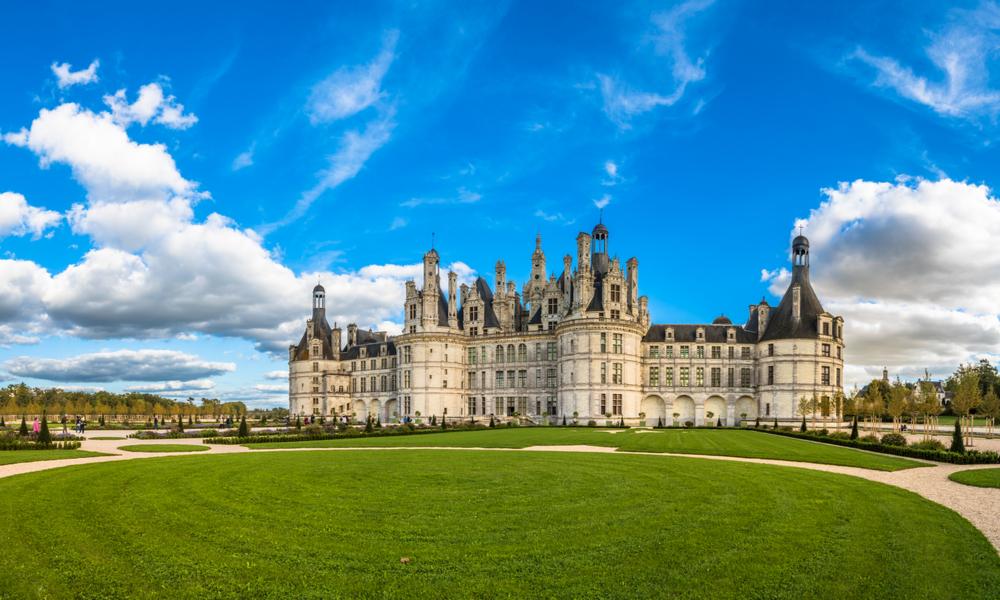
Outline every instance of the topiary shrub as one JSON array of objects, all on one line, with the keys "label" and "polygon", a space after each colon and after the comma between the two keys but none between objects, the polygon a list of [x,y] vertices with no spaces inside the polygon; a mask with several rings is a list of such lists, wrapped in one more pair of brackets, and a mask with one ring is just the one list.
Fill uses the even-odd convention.
[{"label": "topiary shrub", "polygon": [[684,427],[689,428],[695,427],[694,426],[694,422],[689,420],[684,422]]},{"label": "topiary shrub", "polygon": [[865,443],[875,444],[879,444],[880,440],[877,435],[873,435],[869,434],[859,438],[858,441]]},{"label": "topiary shrub", "polygon": [[563,415],[562,422],[562,426],[567,426],[567,420],[565,415]]},{"label": "topiary shrub", "polygon": [[779,426],[777,418],[775,417],[773,425],[773,429],[776,430],[780,427]]},{"label": "topiary shrub", "polygon": [[847,432],[836,431],[838,432],[832,432],[826,436],[832,439],[843,440],[850,440],[851,438],[850,434]]},{"label": "topiary shrub", "polygon": [[[490,416],[489,426],[490,428],[494,428],[496,427],[496,423],[493,415]],[[565,425],[565,420],[564,423]]]},{"label": "topiary shrub", "polygon": [[597,422],[594,420],[589,420],[587,424],[588,427],[595,427],[597,426]]},{"label": "topiary shrub", "polygon": [[905,437],[898,433],[889,433],[884,435],[881,439],[881,444],[889,446],[898,446],[902,447],[907,445],[907,441]]},{"label": "topiary shrub", "polygon": [[853,440],[857,440],[859,436],[858,427],[858,423],[856,415],[853,420],[850,434],[849,439]]},{"label": "topiary shrub", "polygon": [[760,420],[758,416],[755,421],[755,423],[754,427],[759,429],[760,427]]},{"label": "topiary shrub", "polygon": [[964,442],[958,418],[956,419],[950,450],[952,452],[961,453],[965,452]]},{"label": "topiary shrub", "polygon": [[52,438],[47,423],[47,416],[43,413],[41,421],[40,430],[37,439],[37,444],[44,446],[49,446],[52,442]]},{"label": "topiary shrub", "polygon": [[716,427],[722,427],[721,417],[720,416],[717,420]]},{"label": "topiary shrub", "polygon": [[23,437],[27,437],[29,433],[28,428],[26,422],[26,417],[22,416],[22,420],[19,429],[19,436]]},{"label": "topiary shrub", "polygon": [[931,439],[923,441],[917,442],[910,445],[911,448],[919,450],[944,451],[946,448],[944,444],[937,440]]},{"label": "topiary shrub", "polygon": [[800,427],[800,432],[805,432],[807,431],[807,427],[805,417],[803,416]]},{"label": "topiary shrub", "polygon": [[659,417],[655,428],[660,429],[662,429],[664,426],[662,417]]},{"label": "topiary shrub", "polygon": [[296,417],[295,424],[295,429],[297,430],[301,430],[302,426],[301,417],[297,415]]},{"label": "topiary shrub", "polygon": [[246,417],[244,413],[241,419],[238,430],[237,436],[243,438],[248,437],[250,432],[249,433],[249,428],[246,421]]}]

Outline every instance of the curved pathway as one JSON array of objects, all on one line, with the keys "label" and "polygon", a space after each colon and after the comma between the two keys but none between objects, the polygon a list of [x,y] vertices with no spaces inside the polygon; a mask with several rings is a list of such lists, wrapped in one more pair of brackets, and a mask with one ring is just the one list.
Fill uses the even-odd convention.
[{"label": "curved pathway", "polygon": [[[0,465],[0,478],[68,466],[168,456],[202,456],[209,454],[321,451],[346,451],[461,450],[515,452],[519,451],[546,452],[589,452],[682,457],[763,464],[807,469],[853,476],[906,489],[953,510],[968,520],[981,531],[1000,554],[1000,489],[972,487],[948,480],[950,474],[957,471],[984,468],[997,468],[999,465],[957,465],[933,463],[929,466],[890,472],[843,466],[769,459],[748,458],[714,455],[648,452],[621,452],[613,447],[579,445],[565,446],[532,446],[520,449],[469,447],[391,447],[251,449],[237,445],[209,445],[209,450],[204,452],[158,453],[136,453],[120,450],[121,446],[136,444],[201,444],[203,440],[196,438],[161,440],[136,440],[132,439],[104,440],[86,439],[80,449],[108,453],[108,456],[31,462]],[[108,432],[94,432],[97,437]],[[115,432],[124,435],[131,432]]]}]

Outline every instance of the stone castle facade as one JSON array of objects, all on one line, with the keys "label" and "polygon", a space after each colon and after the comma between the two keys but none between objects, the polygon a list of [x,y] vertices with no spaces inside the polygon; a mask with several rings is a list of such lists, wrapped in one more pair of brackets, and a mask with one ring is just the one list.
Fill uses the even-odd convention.
[{"label": "stone castle facade", "polygon": [[403,331],[397,337],[347,326],[347,336],[326,321],[325,290],[318,284],[313,292],[313,311],[300,342],[289,349],[289,406],[294,415],[352,415],[357,421],[376,416],[386,423],[408,418],[486,419],[490,417],[567,420],[656,424],[710,423],[737,424],[742,419],[791,419],[799,417],[799,398],[831,398],[843,389],[843,318],[825,312],[809,281],[809,241],[801,234],[792,241],[792,279],[779,305],[773,308],[765,301],[750,305],[747,323],[738,326],[722,315],[709,324],[651,324],[647,297],[639,295],[638,261],[632,257],[623,265],[608,253],[609,230],[601,223],[590,233],[578,234],[576,259],[566,254],[560,275],[549,275],[539,236],[532,256],[530,278],[520,290],[507,278],[504,261],[497,262],[493,287],[481,276],[470,286],[458,286],[455,272],[447,273],[447,293],[442,288],[439,254],[433,248],[424,255],[422,282],[407,281]]}]

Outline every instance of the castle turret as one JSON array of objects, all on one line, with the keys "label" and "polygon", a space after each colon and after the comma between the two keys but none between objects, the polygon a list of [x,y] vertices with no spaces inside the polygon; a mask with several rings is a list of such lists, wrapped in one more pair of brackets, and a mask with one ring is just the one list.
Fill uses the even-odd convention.
[{"label": "castle turret", "polygon": [[357,338],[358,326],[354,323],[350,323],[348,326],[348,347],[352,347],[357,345]]},{"label": "castle turret", "polygon": [[456,296],[457,290],[457,275],[454,271],[450,271],[448,275],[449,284],[448,295],[448,326],[453,329],[458,327],[457,310],[457,300]]}]

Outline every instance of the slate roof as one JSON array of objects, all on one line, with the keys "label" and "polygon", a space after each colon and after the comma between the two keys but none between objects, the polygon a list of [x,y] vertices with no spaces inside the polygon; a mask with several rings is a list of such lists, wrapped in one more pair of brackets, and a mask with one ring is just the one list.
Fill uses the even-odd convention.
[{"label": "slate roof", "polygon": [[[783,339],[815,339],[819,335],[817,326],[818,316],[825,313],[821,304],[810,283],[808,268],[796,266],[793,270],[792,280],[777,308],[770,312],[767,325],[761,341]],[[793,306],[792,291],[796,284],[800,286],[800,319],[795,319],[793,315]]]},{"label": "slate roof", "polygon": [[499,323],[494,310],[493,304],[494,298],[493,293],[485,279],[480,276],[475,282],[475,286],[478,294],[484,305],[483,323],[484,327],[499,328]]},{"label": "slate roof", "polygon": [[296,346],[293,355],[293,360],[305,360],[309,358],[309,340],[313,337],[320,339],[322,346],[322,357],[327,360],[331,360],[334,356],[334,352],[340,350],[332,348],[331,338],[332,330],[324,315],[320,315],[320,318],[313,320],[312,326],[313,332],[306,328],[299,342]]},{"label": "slate roof", "polygon": [[[652,324],[641,341],[646,342],[667,342],[666,331],[669,327],[674,329],[674,338],[669,342],[686,343],[724,343],[728,341],[727,333],[730,328],[735,329],[737,343],[756,343],[757,335],[739,326],[724,325],[672,324]],[[697,328],[704,328],[705,335],[703,340],[697,340]]]},{"label": "slate roof", "polygon": [[372,358],[380,358],[379,352],[382,345],[386,345],[386,352],[385,356],[392,356],[396,354],[396,347],[392,340],[360,343],[360,336],[361,332],[359,330],[359,344],[348,348],[344,351],[340,353],[340,360],[351,360],[361,358],[360,354],[360,350],[363,346],[366,350],[365,360]]}]

